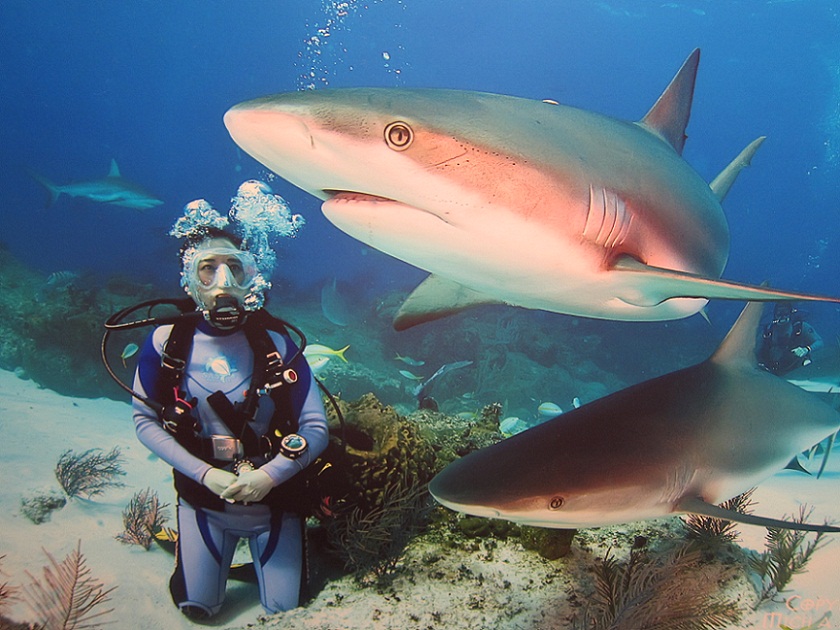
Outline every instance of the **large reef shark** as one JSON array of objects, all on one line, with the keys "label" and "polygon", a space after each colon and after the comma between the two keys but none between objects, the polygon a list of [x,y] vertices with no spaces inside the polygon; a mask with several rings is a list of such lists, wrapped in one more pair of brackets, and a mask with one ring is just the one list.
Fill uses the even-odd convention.
[{"label": "large reef shark", "polygon": [[699,50],[695,50],[648,113],[636,124],[567,106],[495,94],[441,89],[352,88],[279,94],[241,103],[228,110],[224,120],[232,139],[247,153],[290,182],[323,200],[322,213],[341,230],[369,245],[432,273],[408,298],[394,321],[399,330],[482,303],[501,303],[595,318],[654,321],[683,318],[699,311],[710,298],[750,300],[827,299],[719,280],[729,253],[729,233],[720,203],[742,168],[747,165],[764,138],[754,141],[709,185],[681,158],[699,61]]},{"label": "large reef shark", "polygon": [[161,205],[163,201],[154,197],[151,193],[134,183],[122,177],[116,161],[112,159],[108,175],[101,179],[71,183],[60,185],[54,183],[30,169],[29,174],[45,187],[49,193],[48,207],[54,203],[61,194],[88,199],[92,201],[140,210],[147,209]]},{"label": "large reef shark", "polygon": [[437,501],[457,511],[538,526],[560,528],[596,527],[688,512],[770,527],[839,532],[840,528],[827,525],[802,524],[728,511],[716,505],[744,492],[786,467],[795,456],[840,429],[840,413],[817,397],[758,367],[755,357],[756,336],[762,305],[751,301],[714,354],[703,363],[632,386],[564,414],[492,446],[477,451],[453,462],[433,479],[429,489]]}]

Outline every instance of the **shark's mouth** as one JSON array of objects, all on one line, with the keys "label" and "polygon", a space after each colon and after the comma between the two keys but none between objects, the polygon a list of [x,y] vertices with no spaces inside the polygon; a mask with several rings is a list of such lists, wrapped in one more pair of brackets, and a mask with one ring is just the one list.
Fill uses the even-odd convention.
[{"label": "shark's mouth", "polygon": [[379,202],[398,203],[402,203],[393,199],[372,194],[353,191],[344,190],[324,189],[324,194],[328,196],[328,200],[336,202],[358,203],[375,203]]},{"label": "shark's mouth", "polygon": [[416,206],[400,200],[373,194],[347,190],[331,189],[323,189],[323,193],[327,197],[323,204],[322,209],[328,217],[338,214],[349,215],[355,214],[353,210],[365,212],[384,213],[398,209],[406,216],[411,213],[417,213],[432,217],[451,226],[451,222],[432,210]]}]

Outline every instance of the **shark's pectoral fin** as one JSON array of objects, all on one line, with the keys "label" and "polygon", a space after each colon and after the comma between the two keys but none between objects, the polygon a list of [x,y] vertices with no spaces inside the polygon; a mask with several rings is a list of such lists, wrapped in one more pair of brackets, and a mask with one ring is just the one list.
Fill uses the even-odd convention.
[{"label": "shark's pectoral fin", "polygon": [[797,455],[793,457],[789,463],[785,466],[784,470],[791,470],[804,473],[808,475],[812,474],[801,464]]},{"label": "shark's pectoral fin", "polygon": [[825,296],[773,289],[765,286],[752,285],[701,276],[685,272],[650,266],[628,256],[624,256],[616,260],[612,267],[615,272],[640,275],[646,278],[645,282],[628,283],[626,291],[617,290],[617,296],[624,301],[635,306],[651,307],[673,298],[725,299],[764,302],[768,301],[807,300],[840,303],[840,297]]},{"label": "shark's pectoral fin", "polygon": [[404,330],[419,324],[445,317],[475,306],[493,304],[503,304],[499,300],[485,295],[458,283],[430,274],[408,297],[398,311],[394,319],[393,325],[396,330]]},{"label": "shark's pectoral fin", "polygon": [[833,526],[826,524],[820,525],[808,523],[802,523],[757,516],[750,514],[744,514],[707,503],[698,497],[684,497],[676,504],[675,512],[688,512],[726,520],[765,527],[828,533],[840,533],[840,527]]},{"label": "shark's pectoral fin", "polygon": [[828,438],[824,453],[822,462],[819,470],[817,474],[818,480],[822,475],[828,462],[829,457],[832,449],[837,437],[837,433],[834,433]]}]

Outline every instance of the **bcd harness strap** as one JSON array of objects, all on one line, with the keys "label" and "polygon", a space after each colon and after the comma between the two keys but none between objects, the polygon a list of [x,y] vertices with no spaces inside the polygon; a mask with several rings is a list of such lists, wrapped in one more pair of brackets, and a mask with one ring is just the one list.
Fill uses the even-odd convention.
[{"label": "bcd harness strap", "polygon": [[[163,403],[162,423],[186,449],[209,463],[230,462],[243,457],[272,457],[277,454],[281,436],[298,431],[298,409],[294,409],[290,388],[282,385],[292,385],[298,381],[298,370],[284,362],[268,332],[272,330],[283,335],[288,348],[294,352],[295,348],[284,326],[263,309],[250,314],[242,328],[254,355],[254,363],[250,386],[242,403],[233,404],[222,391],[217,391],[207,397],[208,404],[230,430],[230,436],[199,437],[197,423],[183,419],[193,420],[190,412],[197,402],[195,398],[187,402],[182,386],[196,328],[195,319],[175,323],[161,355],[162,374],[158,400]],[[270,395],[275,407],[268,431],[263,435],[256,435],[249,423],[255,416],[260,395]]]}]

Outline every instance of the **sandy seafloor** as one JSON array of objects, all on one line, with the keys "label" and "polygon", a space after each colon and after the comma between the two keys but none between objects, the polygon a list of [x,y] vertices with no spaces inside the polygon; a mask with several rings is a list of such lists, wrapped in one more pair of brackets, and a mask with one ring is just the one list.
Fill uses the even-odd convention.
[{"label": "sandy seafloor", "polygon": [[[153,459],[135,437],[128,403],[62,396],[0,370],[0,554],[0,582],[15,586],[29,582],[26,572],[40,577],[47,561],[42,548],[61,561],[79,542],[93,576],[108,586],[118,586],[106,606],[113,608],[107,627],[158,630],[197,627],[179,614],[170,602],[167,585],[174,557],[156,546],[149,551],[119,543],[114,537],[122,531],[122,512],[134,492],[151,486],[166,503],[174,502],[169,466]],[[260,623],[279,628],[565,628],[570,611],[567,592],[592,557],[575,548],[569,557],[551,563],[511,542],[477,543],[471,551],[438,550],[422,538],[409,548],[405,563],[415,569],[410,578],[398,578],[384,594],[370,588],[359,589],[349,577],[328,584],[308,606],[258,622],[263,614],[254,585],[230,581],[226,606],[213,625],[225,628],[245,628]],[[123,452],[126,487],[110,489],[94,500],[72,500],[42,525],[35,525],[19,513],[21,497],[58,486],[53,471],[58,456],[69,447],[78,452],[97,447],[107,450],[117,445]],[[807,571],[793,580],[787,603],[768,604],[745,616],[737,627],[778,628],[782,624],[801,629],[830,611],[834,615],[816,627],[840,628],[840,541],[834,540],[818,553]],[[800,501],[816,507],[812,521],[828,518],[840,522],[840,453],[830,462],[828,472],[818,480],[788,471],[764,483],[755,494],[757,514],[779,517],[797,512]],[[762,549],[765,529],[743,525],[741,546]],[[741,579],[728,595],[746,607],[755,600],[753,590]],[[34,618],[21,601],[6,609],[6,615],[15,621],[30,621]]]}]

